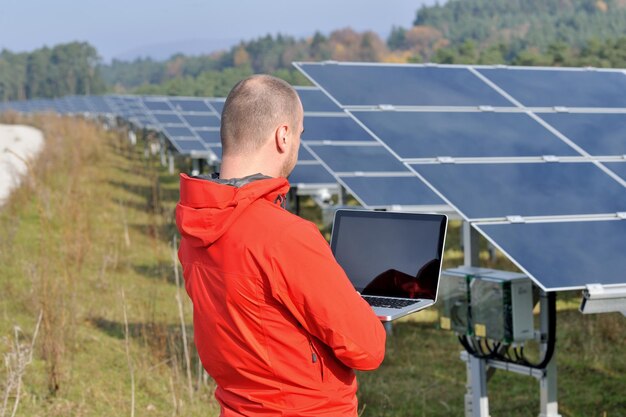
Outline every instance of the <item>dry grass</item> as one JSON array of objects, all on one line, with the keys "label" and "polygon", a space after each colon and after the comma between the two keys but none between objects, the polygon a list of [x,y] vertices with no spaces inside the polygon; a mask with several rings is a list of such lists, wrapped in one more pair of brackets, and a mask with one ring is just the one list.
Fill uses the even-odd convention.
[{"label": "dry grass", "polygon": [[[24,373],[18,416],[88,416],[146,414],[157,416],[217,414],[212,382],[198,374],[197,357],[190,339],[191,327],[181,329],[181,314],[186,324],[191,322],[191,307],[186,296],[181,296],[179,305],[169,243],[174,234],[173,207],[177,198],[177,181],[153,160],[144,158],[140,149],[128,146],[124,132],[105,132],[89,121],[47,115],[24,119],[11,116],[5,121],[28,124],[43,130],[47,144],[23,184],[0,212],[0,292],[0,335],[10,335],[14,326],[33,330],[38,313],[42,311],[42,324],[32,364]],[[5,392],[8,369],[0,369],[0,393]],[[2,346],[0,353],[9,354],[10,348]],[[13,389],[7,402],[17,399]]]}]

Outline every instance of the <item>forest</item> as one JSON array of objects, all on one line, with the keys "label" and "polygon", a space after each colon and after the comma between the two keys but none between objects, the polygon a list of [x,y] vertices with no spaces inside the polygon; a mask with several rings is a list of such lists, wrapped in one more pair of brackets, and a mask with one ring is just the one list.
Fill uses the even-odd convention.
[{"label": "forest", "polygon": [[0,52],[0,101],[76,94],[123,93],[183,95],[188,96],[224,96],[238,79],[254,73],[270,73],[297,85],[307,85],[308,81],[291,66],[291,62],[327,60],[381,62],[428,62],[452,64],[498,64],[540,66],[567,66],[626,67],[626,0],[451,0],[441,4],[421,7],[416,13],[411,27],[392,27],[386,40],[373,31],[358,32],[350,28],[342,28],[327,34],[317,32],[307,38],[296,38],[285,34],[267,35],[241,42],[228,50],[197,56],[175,55],[164,61],[141,57],[131,61],[114,60],[109,63],[102,62],[93,46],[82,42],[46,47],[27,53]]}]

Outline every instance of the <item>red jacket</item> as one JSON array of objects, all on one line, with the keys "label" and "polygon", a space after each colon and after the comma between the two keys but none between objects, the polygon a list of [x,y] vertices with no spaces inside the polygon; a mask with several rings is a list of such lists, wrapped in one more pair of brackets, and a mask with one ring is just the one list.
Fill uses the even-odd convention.
[{"label": "red jacket", "polygon": [[180,201],[176,210],[176,221],[182,237],[178,255],[183,266],[186,289],[193,303],[195,343],[204,367],[217,383],[216,397],[222,408],[222,416],[312,416],[357,416],[356,381],[353,369],[370,370],[377,368],[384,358],[385,330],[366,302],[361,299],[334,258],[327,243],[314,224],[288,212],[276,201],[290,189],[286,178],[258,179],[239,188],[181,174]]}]

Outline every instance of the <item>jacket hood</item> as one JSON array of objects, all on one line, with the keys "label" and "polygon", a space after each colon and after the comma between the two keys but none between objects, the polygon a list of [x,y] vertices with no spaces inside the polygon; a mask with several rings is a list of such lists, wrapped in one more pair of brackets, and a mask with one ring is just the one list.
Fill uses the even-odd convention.
[{"label": "jacket hood", "polygon": [[200,247],[207,247],[219,239],[248,207],[257,200],[264,199],[277,204],[284,200],[284,195],[289,191],[289,184],[286,178],[272,178],[255,180],[240,187],[222,184],[209,180],[189,177],[185,174],[180,174],[180,200],[176,207],[176,223],[181,236],[188,239],[193,246]]}]

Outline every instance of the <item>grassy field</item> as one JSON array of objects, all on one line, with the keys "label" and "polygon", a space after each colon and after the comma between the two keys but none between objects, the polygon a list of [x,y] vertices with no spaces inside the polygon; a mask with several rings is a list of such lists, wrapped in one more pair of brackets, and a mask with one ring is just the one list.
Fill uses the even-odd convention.
[{"label": "grassy field", "polygon": [[[53,416],[218,416],[219,410],[213,397],[214,383],[200,371],[192,340],[191,306],[184,291],[177,288],[171,239],[176,235],[172,210],[178,197],[178,178],[167,173],[155,157],[145,158],[143,146],[129,147],[123,132],[104,131],[89,122],[42,115],[30,120],[11,117],[3,121],[27,123],[43,130],[47,139],[45,152],[32,165],[31,174],[0,211],[0,349],[5,365],[0,367],[0,416]],[[462,416],[466,377],[464,364],[459,359],[460,346],[453,335],[436,329],[437,315],[433,308],[395,324],[385,361],[378,371],[359,374],[361,416]],[[620,315],[583,316],[575,311],[580,294],[560,294],[558,321],[559,404],[562,416],[609,417],[626,416],[626,318]],[[492,416],[533,416],[539,413],[538,383],[532,378],[497,371],[489,383]],[[457,224],[450,226],[446,266],[462,264]],[[483,253],[484,266],[503,267],[509,265],[502,257],[491,263]],[[304,202],[303,215],[321,218],[313,206]]]}]

